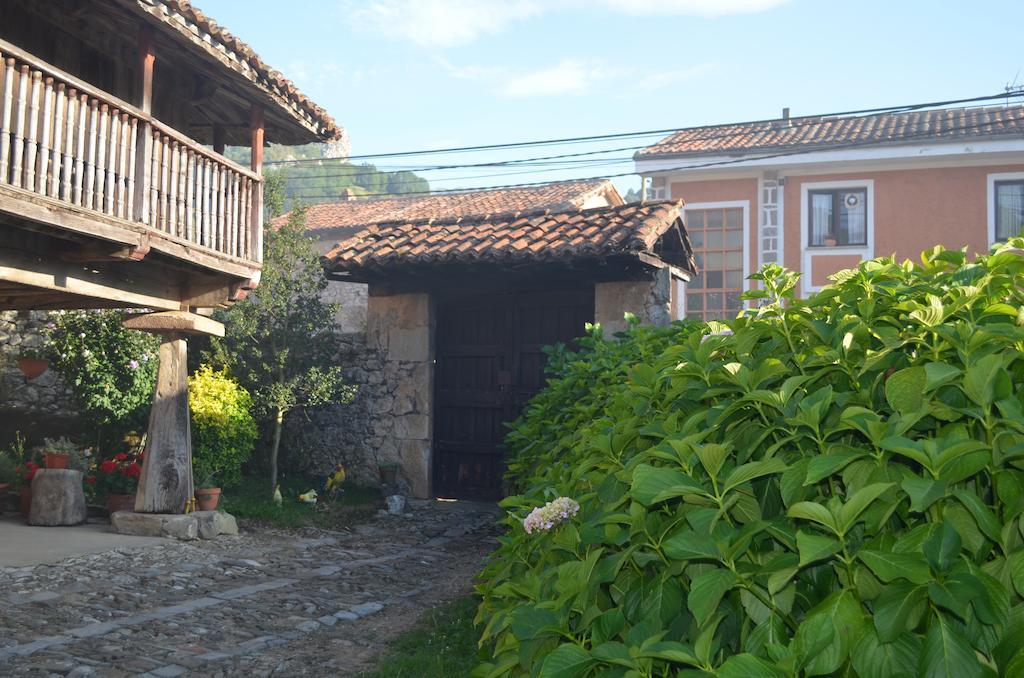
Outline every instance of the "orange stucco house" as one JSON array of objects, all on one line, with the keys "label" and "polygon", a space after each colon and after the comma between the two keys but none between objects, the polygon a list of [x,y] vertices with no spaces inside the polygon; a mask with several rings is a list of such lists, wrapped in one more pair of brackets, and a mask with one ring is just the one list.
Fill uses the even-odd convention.
[{"label": "orange stucco house", "polygon": [[679,316],[707,319],[731,316],[743,306],[738,296],[752,284],[746,277],[765,263],[778,263],[802,273],[801,292],[805,295],[825,285],[830,274],[876,256],[916,258],[921,250],[938,244],[983,253],[995,242],[1018,233],[1024,223],[1024,105],[976,108],[957,108],[838,117],[789,117],[788,111],[778,120],[688,128],[676,132],[634,155],[636,170],[648,182],[648,199],[685,199],[685,222],[701,273],[680,290]]}]

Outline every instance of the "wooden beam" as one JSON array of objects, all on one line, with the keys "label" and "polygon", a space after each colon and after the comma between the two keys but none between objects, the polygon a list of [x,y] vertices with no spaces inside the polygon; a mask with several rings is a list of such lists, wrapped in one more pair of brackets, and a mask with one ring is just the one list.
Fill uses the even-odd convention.
[{"label": "wooden beam", "polygon": [[146,313],[130,316],[124,319],[122,323],[125,328],[155,333],[172,333],[204,335],[223,337],[225,333],[224,325],[207,317],[186,311],[161,311],[163,312]]},{"label": "wooden beam", "polygon": [[63,262],[58,259],[27,255],[13,250],[0,249],[0,280],[65,294],[108,300],[127,307],[141,307],[165,310],[180,310],[180,289],[166,280],[149,280],[142,276],[119,276],[111,273],[92,270],[82,266]]},{"label": "wooden beam", "polygon": [[213,145],[214,151],[218,154],[223,155],[225,150],[225,129],[223,125],[215,124],[213,127]]},{"label": "wooden beam", "polygon": [[164,335],[159,351],[159,365],[144,454],[143,466],[136,494],[135,511],[151,513],[183,513],[195,495],[192,471],[191,440],[187,382],[187,342],[181,334]]},{"label": "wooden beam", "polygon": [[134,220],[149,223],[150,183],[149,169],[151,164],[153,149],[152,128],[148,118],[152,113],[153,79],[155,59],[153,31],[151,26],[140,22],[138,32],[138,79],[139,105],[145,116],[140,122],[136,141],[135,193],[133,197]]},{"label": "wooden beam", "polygon": [[[263,255],[263,183],[262,178],[253,187],[251,225],[252,230],[250,241],[253,245],[252,259],[262,263]],[[251,111],[251,171],[262,177],[263,169],[265,121],[264,112],[261,107],[254,105]]]}]

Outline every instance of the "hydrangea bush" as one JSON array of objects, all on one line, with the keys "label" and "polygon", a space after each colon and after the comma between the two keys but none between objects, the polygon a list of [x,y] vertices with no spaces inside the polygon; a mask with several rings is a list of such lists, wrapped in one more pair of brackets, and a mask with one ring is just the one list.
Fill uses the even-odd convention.
[{"label": "hydrangea bush", "polygon": [[[837,275],[830,286],[805,301],[793,298],[797,276],[772,266],[757,274],[763,306],[727,323],[632,329],[613,343],[589,337],[579,353],[552,356],[560,375],[533,400],[509,436],[511,482],[520,493],[505,500],[507,534],[481,576],[482,663],[476,675],[589,676],[967,676],[1024,675],[1024,259],[1019,238],[974,261],[957,251],[929,250],[917,265],[882,258]],[[577,516],[550,529],[534,529],[544,518],[523,518],[555,497],[570,497],[580,505]]]}]

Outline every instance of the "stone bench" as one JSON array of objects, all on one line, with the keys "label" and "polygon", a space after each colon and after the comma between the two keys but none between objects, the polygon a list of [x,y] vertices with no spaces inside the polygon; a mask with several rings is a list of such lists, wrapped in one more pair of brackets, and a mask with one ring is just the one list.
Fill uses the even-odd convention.
[{"label": "stone bench", "polygon": [[81,524],[86,520],[87,512],[82,482],[84,476],[80,471],[68,469],[41,469],[35,474],[32,484],[32,498],[28,521],[29,526],[68,526]]}]

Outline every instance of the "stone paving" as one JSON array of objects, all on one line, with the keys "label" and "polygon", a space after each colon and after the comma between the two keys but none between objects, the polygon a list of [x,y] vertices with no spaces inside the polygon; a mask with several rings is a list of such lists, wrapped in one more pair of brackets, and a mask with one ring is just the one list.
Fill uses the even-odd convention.
[{"label": "stone paving", "polygon": [[353,675],[370,668],[389,639],[415,623],[421,611],[469,591],[485,556],[495,545],[497,509],[493,505],[415,501],[405,516],[380,515],[350,530],[328,531],[309,528],[292,531],[242,526],[242,535],[205,542],[167,542],[71,558],[53,565],[0,569],[0,676],[175,676],[195,673],[212,676]]}]

